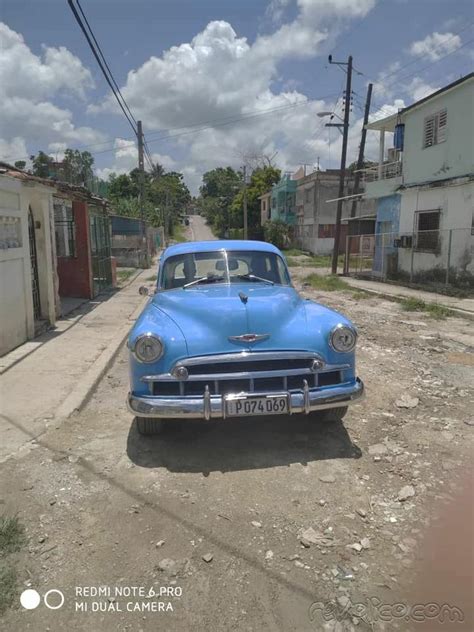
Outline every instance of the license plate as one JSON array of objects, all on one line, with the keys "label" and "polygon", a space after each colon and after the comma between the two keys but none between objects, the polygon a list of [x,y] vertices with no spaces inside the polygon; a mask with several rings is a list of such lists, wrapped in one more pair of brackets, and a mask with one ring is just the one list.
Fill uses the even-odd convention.
[{"label": "license plate", "polygon": [[288,413],[288,400],[286,396],[278,396],[274,397],[254,397],[230,399],[226,401],[226,411],[228,416],[245,416],[264,415],[283,414]]}]

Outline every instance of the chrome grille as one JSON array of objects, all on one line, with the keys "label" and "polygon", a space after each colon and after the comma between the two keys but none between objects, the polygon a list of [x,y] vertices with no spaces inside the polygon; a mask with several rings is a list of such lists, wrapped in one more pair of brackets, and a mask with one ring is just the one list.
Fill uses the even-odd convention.
[{"label": "chrome grille", "polygon": [[153,376],[145,376],[142,380],[149,383],[151,394],[159,396],[203,396],[207,386],[211,395],[228,395],[242,392],[253,393],[285,392],[295,390],[303,390],[305,380],[310,388],[341,384],[344,380],[343,370],[349,366],[332,366],[326,365],[316,373],[312,368],[314,360],[320,357],[316,354],[307,352],[255,353],[243,353],[197,358],[188,358],[177,364],[187,368],[189,376],[187,380],[177,380],[171,373]]}]

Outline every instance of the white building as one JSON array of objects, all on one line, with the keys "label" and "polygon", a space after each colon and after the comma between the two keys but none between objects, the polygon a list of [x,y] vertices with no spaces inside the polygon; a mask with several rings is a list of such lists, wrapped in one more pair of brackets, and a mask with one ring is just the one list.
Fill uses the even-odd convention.
[{"label": "white building", "polygon": [[0,357],[34,336],[43,327],[54,325],[56,319],[60,312],[54,231],[53,200],[54,189],[41,183],[33,177],[14,170],[2,163],[0,169]]},{"label": "white building", "polygon": [[[471,73],[391,116],[369,124],[367,129],[379,131],[379,164],[365,172],[366,197],[375,199],[377,205],[376,242],[374,261],[374,273],[388,277],[395,270],[414,280],[426,278],[438,279],[474,275],[474,73]],[[385,140],[393,133],[394,146],[385,153]]]}]

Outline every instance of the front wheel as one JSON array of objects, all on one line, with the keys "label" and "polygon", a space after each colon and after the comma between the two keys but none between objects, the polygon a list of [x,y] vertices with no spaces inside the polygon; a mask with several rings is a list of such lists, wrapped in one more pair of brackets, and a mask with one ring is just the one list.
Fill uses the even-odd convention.
[{"label": "front wheel", "polygon": [[324,410],[317,413],[315,413],[318,417],[321,422],[326,423],[331,423],[341,421],[344,417],[348,410],[348,406],[344,407],[341,407]]},{"label": "front wheel", "polygon": [[136,417],[136,421],[137,429],[139,434],[145,436],[150,436],[160,434],[164,431],[166,425],[166,421],[158,418],[154,418]]}]

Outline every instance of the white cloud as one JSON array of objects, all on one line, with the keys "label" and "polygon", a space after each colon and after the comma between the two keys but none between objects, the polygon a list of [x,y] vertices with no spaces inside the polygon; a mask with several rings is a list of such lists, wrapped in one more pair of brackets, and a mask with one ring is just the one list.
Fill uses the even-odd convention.
[{"label": "white cloud", "polygon": [[425,56],[432,61],[436,61],[445,55],[457,49],[461,44],[461,39],[459,36],[449,32],[444,33],[434,32],[423,39],[412,43],[409,52],[415,56]]},{"label": "white cloud", "polygon": [[291,0],[271,0],[270,4],[267,7],[266,11],[266,15],[271,18],[274,23],[280,22],[288,5],[291,3]]},{"label": "white cloud", "polygon": [[[22,137],[17,136],[8,141],[0,138],[0,159],[1,157],[8,162],[13,162],[16,160],[23,160],[27,161],[28,154],[25,141]],[[12,159],[8,160],[9,156]]]},{"label": "white cloud", "polygon": [[87,89],[93,86],[92,77],[89,70],[85,68],[80,60],[64,47],[54,48],[43,46],[43,59],[32,53],[21,35],[12,30],[5,24],[0,22],[0,39],[2,43],[0,50],[0,93],[2,97],[14,95],[16,97],[39,101],[49,98],[63,90],[83,98]]},{"label": "white cloud", "polygon": [[439,86],[434,87],[425,82],[424,80],[418,77],[416,77],[406,86],[405,90],[412,98],[414,102],[418,101],[438,90]]},{"label": "white cloud", "polygon": [[[277,28],[273,33],[261,35],[252,43],[237,34],[228,22],[212,21],[188,43],[172,47],[159,57],[152,56],[140,67],[128,73],[126,84],[121,89],[135,116],[146,122],[145,134],[157,129],[172,136],[186,132],[167,141],[177,145],[181,157],[176,167],[182,170],[195,192],[201,173],[218,165],[228,164],[239,167],[244,153],[273,153],[278,150],[278,161],[286,170],[287,162],[296,165],[302,161],[314,161],[313,134],[318,124],[317,111],[331,108],[335,99],[331,96],[307,105],[268,112],[282,106],[307,100],[306,95],[295,89],[275,91],[274,87],[278,74],[278,64],[282,59],[307,58],[318,53],[323,42],[329,41],[348,20],[365,16],[375,4],[375,0],[296,0],[297,14],[294,20]],[[110,98],[88,109],[92,112],[117,112],[116,104]],[[191,134],[186,128],[201,123],[210,127]],[[272,3],[271,10],[281,9],[289,4],[285,0]],[[263,116],[253,116],[260,111]]]},{"label": "white cloud", "polygon": [[[2,157],[9,160],[22,158],[27,154],[25,142],[48,145],[55,142],[87,144],[102,140],[104,135],[88,126],[78,127],[74,126],[72,111],[54,105],[53,99],[62,93],[83,100],[87,90],[93,87],[92,75],[79,59],[64,47],[54,48],[43,46],[43,57],[34,54],[25,43],[22,36],[9,28],[6,24],[0,22],[0,39],[2,43],[0,50],[0,136],[3,140]],[[18,142],[11,144],[14,138],[20,139],[23,150],[22,154],[15,153]]]},{"label": "white cloud", "polygon": [[[116,138],[114,142],[114,157],[112,165],[96,171],[97,175],[106,181],[111,173],[120,174],[127,173],[134,169],[138,166],[138,150],[136,144],[129,139]],[[174,159],[168,155],[156,153],[151,153],[153,163],[159,163],[167,170],[171,170],[175,167],[176,163]],[[145,167],[148,168],[148,166],[145,162]]]}]

